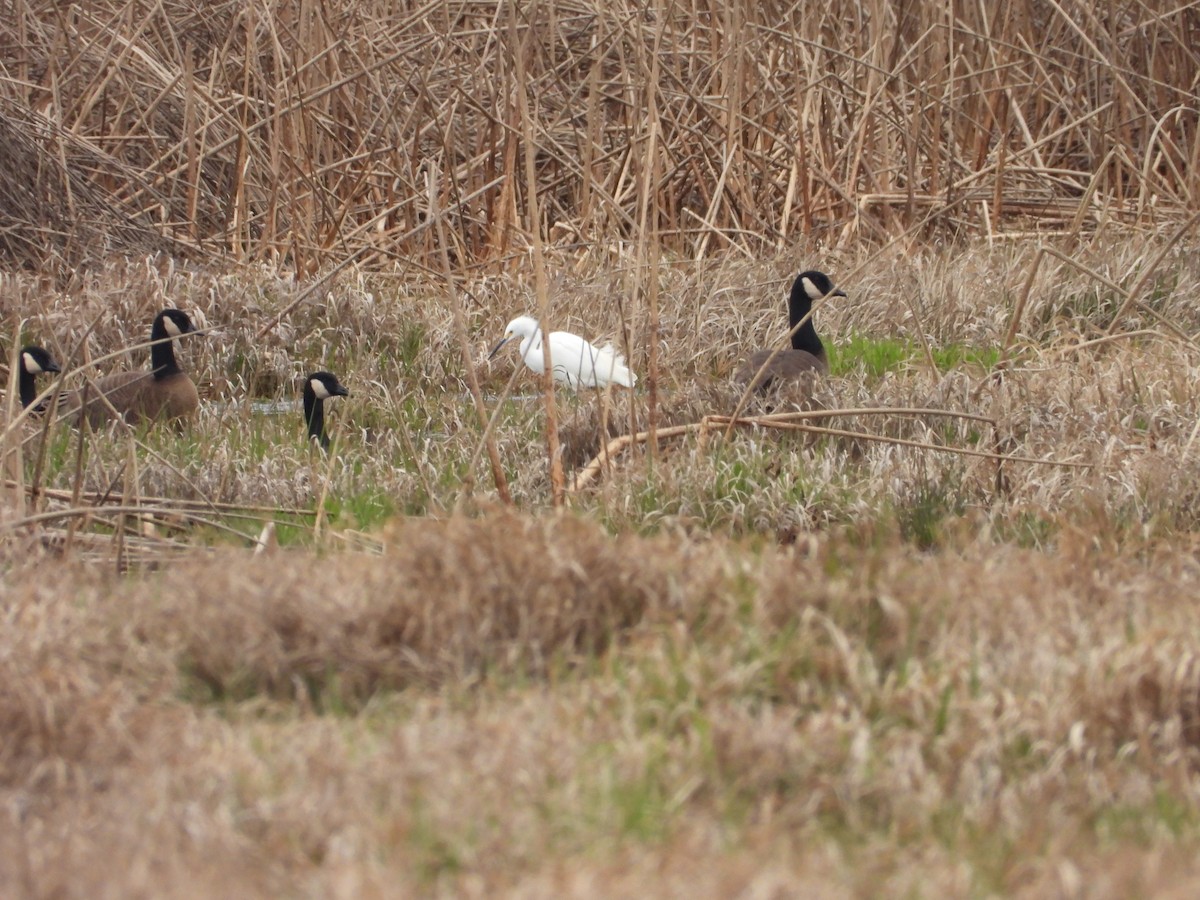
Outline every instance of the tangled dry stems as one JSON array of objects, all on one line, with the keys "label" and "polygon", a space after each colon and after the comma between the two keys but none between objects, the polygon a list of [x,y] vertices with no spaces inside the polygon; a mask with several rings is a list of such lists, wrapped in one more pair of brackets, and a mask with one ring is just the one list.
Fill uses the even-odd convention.
[{"label": "tangled dry stems", "polygon": [[[100,534],[49,566],[42,531],[6,538],[1,773],[6,805],[0,872],[5,895],[37,894],[105,881],[121,892],[360,895],[389,890],[590,895],[606,882],[716,892],[816,886],[853,895],[939,886],[950,892],[1068,892],[1085,871],[1108,897],[1177,883],[1193,843],[1200,686],[1189,592],[1197,581],[1191,536],[1200,515],[1191,434],[1198,414],[1195,351],[1136,308],[1123,319],[1126,338],[1095,344],[1123,300],[1086,270],[1123,285],[1158,257],[1159,243],[1077,247],[1074,266],[1013,245],[907,256],[827,257],[852,297],[821,312],[818,326],[839,353],[855,334],[911,341],[911,359],[872,376],[861,359],[822,383],[813,401],[826,408],[916,406],[980,410],[997,423],[1004,452],[1089,462],[1087,471],[1011,465],[998,488],[994,465],[839,437],[806,442],[763,431],[665,446],[653,466],[635,454],[563,517],[491,511],[486,477],[476,473],[472,518],[392,518],[363,541],[350,514],[328,519],[328,549],[191,550],[212,533],[171,521],[171,506],[215,516],[260,503],[311,508],[318,498],[388,497],[400,510],[455,509],[479,435],[457,366],[450,312],[436,283],[345,272],[319,303],[301,303],[260,346],[252,336],[305,288],[285,280],[131,264],[93,273],[68,295],[10,276],[2,285],[5,322],[36,309],[24,334],[97,355],[144,339],[145,321],[170,298],[223,330],[182,352],[206,388],[205,412],[191,434],[147,433],[133,456],[120,433],[89,438],[81,488],[157,508],[154,536],[132,516],[123,560],[155,564],[132,577],[78,563],[79,552],[112,562],[112,536]],[[797,259],[661,269],[663,424],[736,401],[725,379],[748,350],[783,336],[783,295]],[[254,391],[279,399],[320,358],[339,371],[355,394],[334,413],[340,448],[331,458],[309,453],[296,410],[265,416],[250,407]],[[549,504],[538,397],[523,377],[495,432],[519,505],[536,512]],[[491,404],[517,361],[481,362],[503,322],[530,302],[522,281],[488,276],[470,284],[469,330]],[[571,271],[553,258],[557,320],[599,339],[619,332],[612,271]],[[971,365],[931,371],[913,339],[919,328],[937,345],[999,346],[1030,270],[1035,280],[1003,378]],[[1146,302],[1180,328],[1194,331],[1195,257],[1180,246],[1160,264]],[[899,437],[978,447],[969,421],[865,416],[846,424]],[[595,396],[562,397],[566,452],[593,452],[601,433]],[[64,462],[45,470],[46,509],[73,497],[74,469]],[[645,395],[615,397],[614,420],[645,422]]]},{"label": "tangled dry stems", "polygon": [[[333,498],[376,492],[402,510],[455,509],[466,490],[486,500],[490,480],[485,466],[465,469],[479,445],[479,426],[471,412],[447,299],[437,281],[347,273],[331,281],[325,296],[303,303],[256,343],[254,336],[304,289],[293,281],[130,263],[95,272],[67,295],[40,293],[35,280],[9,276],[0,299],[7,322],[31,314],[21,340],[41,340],[72,366],[144,340],[145,324],[162,305],[180,305],[220,333],[183,347],[183,357],[208,399],[194,433],[182,443],[168,433],[145,436],[132,474],[126,442],[105,437],[87,443],[80,488],[95,494],[311,509],[325,484]],[[1075,266],[1013,246],[914,255],[825,256],[853,297],[820,311],[818,326],[837,350],[861,334],[911,345],[910,361],[875,378],[860,366],[820,385],[812,401],[818,408],[919,407],[979,411],[997,424],[993,430],[938,418],[850,419],[838,424],[906,440],[1092,465],[1090,476],[1016,465],[1004,472],[1010,504],[997,508],[1003,521],[1022,508],[1061,511],[1089,495],[1140,518],[1148,492],[1175,480],[1186,484],[1192,463],[1193,349],[1135,306],[1111,340],[1093,344],[1123,301],[1103,281],[1129,285],[1159,256],[1155,242],[1102,242],[1075,252]],[[673,444],[653,476],[639,455],[620,467],[615,485],[584,502],[618,527],[644,527],[648,516],[675,516],[738,532],[853,520],[890,497],[910,498],[941,484],[955,508],[993,507],[995,467],[829,437],[815,454],[801,442],[751,434],[715,449],[695,439]],[[731,410],[736,400],[726,378],[751,349],[779,341],[786,328],[781,299],[798,259],[672,267],[660,271],[660,428]],[[530,289],[518,279],[484,276],[466,286],[468,338],[489,408],[500,405],[495,438],[518,505],[545,503],[546,470],[535,381],[518,372],[514,399],[497,404],[516,359],[483,360],[507,317],[530,308]],[[558,325],[603,341],[621,335],[623,315],[633,334],[645,334],[643,312],[625,317],[612,300],[620,272],[572,273],[555,258],[553,314]],[[591,392],[560,398],[560,435],[569,472],[601,450],[601,417],[610,436],[649,425],[646,396],[619,393],[607,405]],[[311,456],[301,442],[299,416],[288,405],[304,372],[329,367],[352,384],[353,397],[332,412],[343,450],[328,461]],[[998,347],[1031,270],[1034,276],[1012,356],[999,379],[970,364],[939,372],[923,361],[918,335],[937,346]],[[1187,248],[1175,247],[1153,272],[1147,297],[1156,314],[1186,332],[1197,325],[1187,298],[1198,278]],[[1187,491],[1177,492],[1157,521],[1185,529],[1196,513]],[[74,492],[73,466],[61,460],[42,486]],[[743,496],[728,488],[740,470],[758,487]],[[278,415],[260,415],[255,400],[282,400]],[[634,344],[629,359],[644,372],[645,349]],[[25,433],[28,458],[42,436]],[[781,481],[771,473],[804,473]],[[124,365],[145,365],[138,353]]]},{"label": "tangled dry stems", "polygon": [[[639,5],[547,0],[528,6],[467,2],[444,4],[334,2],[321,8],[137,2],[58,10],[50,5],[18,4],[3,21],[0,137],[9,157],[0,172],[0,204],[12,224],[0,244],[11,263],[71,271],[78,263],[156,246],[196,258],[224,252],[246,261],[282,261],[307,275],[351,259],[371,269],[410,259],[437,269],[440,247],[430,217],[430,174],[436,209],[448,211],[450,250],[458,265],[505,265],[530,250],[533,231],[558,246],[582,249],[596,264],[629,254],[642,232],[688,258],[761,253],[806,236],[841,242],[1103,230],[1118,222],[1157,229],[1186,217],[1197,190],[1191,8],[1160,1],[1075,10],[1034,0],[1008,5],[1001,16],[981,7],[841,2],[814,8],[770,2],[744,6],[696,1],[646,9]],[[532,141],[532,171],[524,169],[525,142]]]}]

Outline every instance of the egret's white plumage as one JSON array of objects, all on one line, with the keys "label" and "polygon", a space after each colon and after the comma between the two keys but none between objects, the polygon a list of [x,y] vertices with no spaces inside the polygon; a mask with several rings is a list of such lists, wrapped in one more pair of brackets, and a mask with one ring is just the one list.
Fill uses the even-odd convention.
[{"label": "egret's white plumage", "polygon": [[[623,357],[610,344],[597,348],[582,337],[566,332],[551,332],[548,337],[554,380],[572,388],[604,386],[614,384],[632,388],[636,383],[637,377],[628,367]],[[491,352],[489,359],[514,337],[520,337],[519,353],[522,359],[532,371],[542,374],[545,369],[542,334],[538,321],[531,316],[518,316],[507,325],[504,337]]]}]

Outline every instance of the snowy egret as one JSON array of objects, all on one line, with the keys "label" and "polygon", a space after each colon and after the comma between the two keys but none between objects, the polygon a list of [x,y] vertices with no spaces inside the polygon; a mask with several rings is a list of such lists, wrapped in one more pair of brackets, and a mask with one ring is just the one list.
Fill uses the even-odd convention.
[{"label": "snowy egret", "polygon": [[[766,349],[756,351],[735,374],[735,381],[741,384],[751,384],[755,391],[764,391],[781,382],[828,373],[828,359],[810,316],[800,328],[793,331],[791,339],[792,348],[777,351]],[[835,288],[831,280],[822,272],[811,270],[800,273],[793,283],[788,302],[790,328],[795,329],[797,324],[809,314],[812,302],[827,296],[847,296],[842,290]]]},{"label": "snowy egret", "polygon": [[309,439],[316,442],[324,449],[328,449],[330,441],[324,429],[324,401],[331,398],[349,396],[349,390],[340,383],[334,374],[324,371],[319,371],[307,375],[303,392],[304,415],[308,428]]},{"label": "snowy egret", "polygon": [[[39,346],[26,346],[20,351],[18,376],[19,394],[23,408],[31,406],[37,395],[35,379],[38,374],[62,372],[60,368],[48,351]],[[35,408],[35,412],[44,412],[44,401]]]},{"label": "snowy egret", "polygon": [[[550,332],[549,341],[554,380],[572,388],[587,387],[602,387],[612,383],[632,388],[637,382],[636,375],[628,368],[624,359],[610,344],[597,348],[581,337],[567,332]],[[504,337],[494,348],[488,358],[493,358],[505,344],[515,337],[522,337],[519,349],[521,357],[529,369],[540,374],[544,372],[544,360],[541,329],[537,320],[529,316],[518,316],[507,325]]]},{"label": "snowy egret", "polygon": [[189,418],[197,411],[199,398],[196,386],[178,364],[173,348],[174,340],[185,334],[197,331],[187,314],[177,309],[164,309],[155,316],[151,330],[151,370],[115,373],[98,379],[73,394],[68,402],[76,409],[88,398],[82,414],[93,427],[100,427],[113,418],[122,418],[130,424],[158,420],[180,420]]}]

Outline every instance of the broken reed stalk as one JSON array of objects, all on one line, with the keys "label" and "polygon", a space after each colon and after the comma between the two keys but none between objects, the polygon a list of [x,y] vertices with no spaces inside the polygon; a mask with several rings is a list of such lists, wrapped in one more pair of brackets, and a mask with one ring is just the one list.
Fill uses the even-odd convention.
[{"label": "broken reed stalk", "polygon": [[[845,437],[992,460],[998,463],[1010,462],[1073,468],[1093,468],[1092,464],[1006,454],[935,444],[928,442],[805,424],[798,420],[866,415],[899,415],[908,417],[943,416],[996,424],[990,416],[956,411],[920,408],[859,408],[840,410],[813,410],[744,418],[710,414],[699,422],[670,427],[659,431],[659,438],[674,437],[697,432],[705,434],[715,426],[727,426],[722,435],[729,437],[734,426],[755,426],[833,436]],[[572,491],[578,491],[591,482],[613,456],[625,448],[649,440],[649,431],[643,431],[636,434],[626,434],[613,439],[591,460],[580,469],[572,480]]]},{"label": "broken reed stalk", "polygon": [[[488,426],[488,414],[482,395],[474,362],[461,300],[458,294],[455,276],[451,269],[445,225],[439,202],[440,179],[435,165],[429,175],[429,189],[428,193],[429,213],[434,220],[437,239],[440,246],[440,255],[452,314],[453,326],[461,355],[470,394],[483,436],[482,440],[488,454],[495,486],[502,502],[507,505],[513,505],[498,448]],[[467,474],[470,483],[474,481],[473,464]]]},{"label": "broken reed stalk", "polygon": [[[83,491],[84,464],[87,442],[88,429],[79,427],[76,431],[75,454],[73,464],[71,502],[72,507],[78,507],[80,497]],[[68,530],[65,542],[65,548],[68,553],[72,548],[74,534],[77,528],[77,521],[73,519],[68,524]],[[88,392],[92,387],[86,382],[81,389],[81,403],[85,405],[88,398]]]},{"label": "broken reed stalk", "polygon": [[[485,446],[485,442],[494,434],[495,427],[503,411],[505,403],[509,397],[517,379],[521,372],[521,365],[517,364],[514,368],[503,390],[495,403],[492,414],[487,422],[479,441],[476,445],[469,462],[468,472],[472,472],[477,464],[479,457]],[[466,490],[465,486],[456,503],[456,508],[461,506]]]},{"label": "broken reed stalk", "polygon": [[[538,301],[538,315],[541,332],[544,370],[542,377],[543,394],[546,417],[546,438],[553,506],[560,509],[565,501],[565,482],[558,431],[558,422],[552,357],[549,336],[551,330],[549,293],[541,233],[542,226],[535,155],[536,148],[533,119],[528,94],[530,87],[525,63],[526,43],[518,37],[516,0],[510,0],[508,7],[508,44],[513,60],[516,78],[515,90],[523,142],[528,229],[532,245],[535,287]],[[538,5],[536,1],[526,10],[531,19],[536,16]]]},{"label": "broken reed stalk", "polygon": [[[229,517],[240,517],[260,519],[252,513],[304,517],[315,516],[315,509],[306,509],[260,505],[230,503],[219,501],[151,496],[143,496],[143,502],[157,507],[183,510],[208,509]],[[79,501],[86,497],[94,505],[101,505],[110,501],[106,495],[98,493],[88,493],[75,497],[73,492],[48,488],[39,488],[38,493],[45,498],[62,502]],[[13,486],[17,483],[9,481],[8,486]],[[170,462],[163,461],[165,465],[170,466]],[[73,505],[81,506],[80,501]],[[31,487],[26,486],[27,493]]]},{"label": "broken reed stalk", "polygon": [[[637,443],[645,442],[651,436],[647,430],[633,434],[622,435],[609,441],[595,457],[577,471],[571,481],[570,491],[577,492],[585,487],[609,464],[609,460],[617,453]],[[679,436],[699,431],[708,427],[705,421],[692,423],[659,429],[656,433],[657,439],[662,439]]]},{"label": "broken reed stalk", "polygon": [[[649,241],[649,288],[646,300],[649,314],[647,370],[649,451],[647,464],[652,465],[657,458],[658,398],[659,370],[658,348],[660,327],[659,302],[659,267],[661,250],[659,228],[649,215],[651,197],[657,190],[659,171],[658,147],[659,131],[658,91],[662,39],[667,17],[662,17],[656,26],[646,90],[648,130],[645,140],[645,153],[642,159],[642,177],[640,187],[638,271],[641,272],[645,246]],[[608,427],[605,421],[601,429]]]},{"label": "broken reed stalk", "polygon": [[181,520],[227,533],[253,544],[256,538],[224,524],[218,520],[180,509],[123,502],[119,505],[71,507],[29,514],[21,518],[0,522],[0,532],[17,531],[32,525],[58,521],[85,521],[95,518],[116,518],[118,530],[125,530],[119,526],[126,519],[157,521],[159,525],[175,528],[171,520]]},{"label": "broken reed stalk", "polygon": [[[313,524],[313,536],[315,542],[319,542],[322,535],[322,530],[327,518],[326,507],[326,501],[332,482],[332,469],[336,459],[336,453],[338,449],[337,435],[331,444],[329,450],[324,453],[310,443],[310,455],[315,458],[319,453],[323,458],[324,465],[320,481],[320,489],[316,505],[316,513]],[[313,466],[315,472],[317,467]]]},{"label": "broken reed stalk", "polygon": [[[1082,469],[1093,469],[1092,464],[1072,461],[1063,461],[1018,455],[999,454],[994,452],[942,445],[902,438],[897,438],[881,435],[795,423],[774,423],[743,420],[744,424],[756,425],[784,430],[792,430],[810,433],[853,438],[876,442],[969,456],[1001,462],[1013,462]],[[726,424],[724,417],[716,416],[714,424]]]},{"label": "broken reed stalk", "polygon": [[[34,511],[39,510],[44,500],[42,480],[45,469],[46,459],[54,429],[58,422],[54,415],[44,414],[40,426],[32,437],[36,440],[35,460],[30,483],[26,486],[26,490],[30,497]],[[53,409],[58,395],[58,390],[51,390],[52,399],[48,402],[47,409]],[[23,444],[30,439],[26,438]]]},{"label": "broken reed stalk", "polygon": [[[124,468],[123,491],[123,499],[118,508],[137,508],[141,506],[138,497],[138,468],[134,442],[131,440],[126,442],[126,460]],[[124,543],[127,519],[123,513],[116,517],[113,535],[113,556],[116,569],[118,573],[125,571],[125,547]],[[139,534],[143,533],[139,528]]]},{"label": "broken reed stalk", "polygon": [[[10,426],[0,436],[0,471],[3,471],[6,483],[13,483],[10,499],[4,500],[0,492],[0,512],[4,506],[9,506],[17,518],[23,517],[25,512],[24,467],[22,457],[22,443],[15,428]],[[13,340],[9,350],[9,377],[5,400],[5,412],[6,420],[12,422],[16,417],[20,366],[18,341]],[[11,333],[20,334],[19,324]]]},{"label": "broken reed stalk", "polygon": [[1109,335],[1063,346],[1049,348],[1047,352],[1055,356],[1063,357],[1092,348],[1125,340],[1140,338],[1155,338],[1166,341],[1166,336],[1160,331],[1152,329],[1138,329],[1138,330]]}]

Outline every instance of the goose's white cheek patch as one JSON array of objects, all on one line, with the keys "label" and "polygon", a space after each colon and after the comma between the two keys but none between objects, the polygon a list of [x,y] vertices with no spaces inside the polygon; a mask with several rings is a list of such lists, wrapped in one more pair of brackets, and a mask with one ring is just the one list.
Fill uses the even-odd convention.
[{"label": "goose's white cheek patch", "polygon": [[163,319],[164,330],[172,337],[179,337],[182,333],[179,327],[171,317],[168,316]]},{"label": "goose's white cheek patch", "polygon": [[43,373],[43,370],[31,353],[22,353],[23,365],[26,371],[34,375]]},{"label": "goose's white cheek patch", "polygon": [[809,278],[803,278],[803,285],[806,293],[811,300],[816,300],[820,299],[824,296]]},{"label": "goose's white cheek patch", "polygon": [[321,380],[317,379],[310,379],[310,386],[314,394],[318,399],[323,400],[329,399],[332,395]]}]

